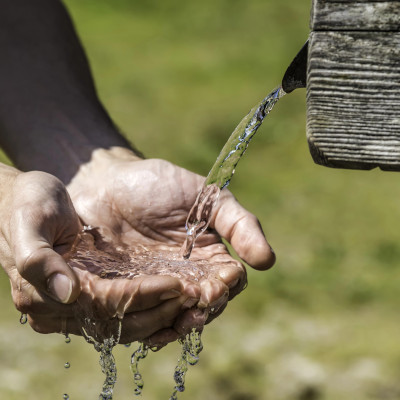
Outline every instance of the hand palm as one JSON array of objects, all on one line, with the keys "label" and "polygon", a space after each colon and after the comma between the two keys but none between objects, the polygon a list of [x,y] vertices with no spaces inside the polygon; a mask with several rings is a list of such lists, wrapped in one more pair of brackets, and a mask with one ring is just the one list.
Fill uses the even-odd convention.
[{"label": "hand palm", "polygon": [[[73,181],[70,189],[75,208],[85,224],[98,228],[106,240],[116,243],[122,242],[127,245],[143,245],[150,249],[180,250],[185,238],[185,220],[203,182],[204,178],[165,161],[157,160],[124,161],[119,160],[103,166],[102,170],[94,169],[95,173],[82,174],[79,180]],[[243,288],[245,281],[245,271],[241,264],[230,256],[216,231],[208,230],[198,241],[192,255],[193,260],[209,260],[219,272],[212,278],[217,278],[218,283],[205,282],[200,305],[207,306],[222,297],[226,300],[225,294],[230,287],[231,298]]]},{"label": "hand palm", "polygon": [[[162,160],[145,160],[125,163],[110,168],[106,176],[102,175],[98,182],[94,181],[91,186],[80,189],[77,195],[73,196],[75,208],[85,224],[100,228],[105,237],[114,241],[121,241],[126,244],[134,243],[152,246],[166,245],[175,248],[182,246],[186,235],[185,226],[186,217],[195,200],[203,181],[202,177]],[[212,257],[216,252],[220,253],[222,249],[221,242],[219,235],[210,230],[197,243],[203,257]]]}]

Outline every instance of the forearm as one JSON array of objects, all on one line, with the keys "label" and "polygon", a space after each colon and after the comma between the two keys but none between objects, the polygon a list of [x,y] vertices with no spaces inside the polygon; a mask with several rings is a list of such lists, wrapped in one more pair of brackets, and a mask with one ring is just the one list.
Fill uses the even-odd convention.
[{"label": "forearm", "polygon": [[87,60],[76,34],[69,16],[59,0],[0,0],[0,52],[2,60],[0,64],[0,144],[14,163],[22,170],[41,170],[54,174],[67,183],[81,164],[89,160],[93,151],[98,148],[107,148],[118,146],[129,148],[129,143],[121,136],[98,99]]}]

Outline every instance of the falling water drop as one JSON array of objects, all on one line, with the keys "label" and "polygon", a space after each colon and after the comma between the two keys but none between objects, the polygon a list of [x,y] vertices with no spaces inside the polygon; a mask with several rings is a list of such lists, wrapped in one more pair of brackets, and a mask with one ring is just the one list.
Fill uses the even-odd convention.
[{"label": "falling water drop", "polygon": [[71,341],[71,339],[68,334],[65,334],[65,343],[69,344]]},{"label": "falling water drop", "polygon": [[28,320],[27,315],[28,314],[21,313],[20,319],[20,323],[22,324],[26,324]]},{"label": "falling water drop", "polygon": [[66,394],[63,394],[63,400],[69,400],[69,398],[70,398],[68,394],[64,393]]},{"label": "falling water drop", "polygon": [[138,366],[139,362],[147,356],[148,352],[148,346],[142,343],[140,343],[139,348],[132,354],[131,359],[131,365],[130,367],[133,375],[135,387],[134,391],[134,395],[138,396],[141,395],[143,389],[144,383],[142,376],[139,371]]},{"label": "falling water drop", "polygon": [[65,362],[64,367],[64,368],[69,369],[70,367],[70,363],[69,362]]}]

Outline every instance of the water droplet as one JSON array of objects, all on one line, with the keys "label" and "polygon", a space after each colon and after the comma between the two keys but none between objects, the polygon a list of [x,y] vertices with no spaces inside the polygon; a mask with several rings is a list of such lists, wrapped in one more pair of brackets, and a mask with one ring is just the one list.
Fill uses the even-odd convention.
[{"label": "water droplet", "polygon": [[64,395],[63,393],[63,399],[65,400],[69,400],[69,395],[65,393]]},{"label": "water droplet", "polygon": [[21,313],[20,319],[20,323],[22,324],[26,324],[28,320],[27,315],[28,314]]},{"label": "water droplet", "polygon": [[67,361],[64,365],[64,366],[66,369],[70,368],[70,363],[68,362]]},{"label": "water droplet", "polygon": [[71,341],[71,339],[67,333],[65,336],[65,343],[69,344]]},{"label": "water droplet", "polygon": [[144,382],[142,376],[139,371],[138,367],[140,360],[144,359],[147,356],[148,352],[148,346],[147,346],[142,343],[141,342],[137,350],[132,354],[131,359],[131,366],[130,366],[133,376],[135,386],[134,393],[137,396],[141,395],[144,386]]}]

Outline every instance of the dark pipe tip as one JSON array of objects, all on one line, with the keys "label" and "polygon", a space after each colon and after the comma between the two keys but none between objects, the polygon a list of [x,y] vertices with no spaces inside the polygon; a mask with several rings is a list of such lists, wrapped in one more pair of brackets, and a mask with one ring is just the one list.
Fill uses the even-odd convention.
[{"label": "dark pipe tip", "polygon": [[306,88],[307,72],[308,46],[308,39],[307,41],[293,60],[286,71],[282,80],[282,87],[285,92],[289,93],[298,88]]}]

